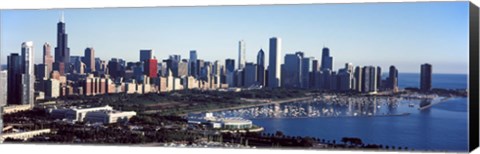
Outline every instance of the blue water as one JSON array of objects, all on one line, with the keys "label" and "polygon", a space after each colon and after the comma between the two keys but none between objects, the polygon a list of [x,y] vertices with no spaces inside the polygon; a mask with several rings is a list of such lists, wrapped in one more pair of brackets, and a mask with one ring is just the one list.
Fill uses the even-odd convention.
[{"label": "blue water", "polygon": [[[464,74],[432,74],[432,87],[434,88],[455,89],[466,89],[467,85],[468,75]],[[413,87],[419,87],[420,79],[420,74],[416,73],[399,73],[398,77],[399,79],[398,85],[400,88]]]},{"label": "blue water", "polygon": [[[417,150],[435,150],[459,152],[463,152],[468,151],[468,124],[467,120],[468,114],[468,98],[453,98],[445,102],[437,104],[430,108],[423,110],[418,110],[419,100],[415,101],[407,101],[399,102],[396,108],[392,108],[385,105],[379,105],[374,115],[389,113],[410,113],[409,115],[403,116],[392,116],[354,117],[350,116],[330,117],[290,118],[252,118],[254,124],[264,127],[266,133],[274,133],[277,131],[281,131],[290,136],[311,136],[329,140],[336,140],[338,144],[342,137],[358,137],[362,139],[364,143],[406,147]],[[435,88],[462,89],[467,89],[467,75],[434,74],[432,77],[432,86]],[[418,87],[419,83],[419,74],[399,74],[399,88],[412,87]],[[319,108],[336,109],[335,113],[339,113],[342,115],[352,114],[352,111],[347,111],[346,107],[332,107],[315,105],[307,108],[312,109]],[[359,113],[371,113],[371,109],[358,108]],[[288,103],[287,106],[276,107],[281,109],[288,108]],[[413,103],[417,107],[408,107]]]},{"label": "blue water", "polygon": [[[406,147],[410,149],[423,150],[462,151],[468,151],[467,116],[468,116],[466,98],[457,98],[436,105],[431,108],[421,111],[416,108],[404,109],[410,114],[406,116],[390,116],[368,117],[328,117],[306,118],[282,118],[260,119],[252,119],[255,124],[265,128],[265,132],[274,133],[277,131],[281,131],[290,136],[311,136],[329,140],[336,140],[338,144],[342,137],[358,137],[362,139],[364,143]],[[449,107],[456,106],[453,108]]]}]

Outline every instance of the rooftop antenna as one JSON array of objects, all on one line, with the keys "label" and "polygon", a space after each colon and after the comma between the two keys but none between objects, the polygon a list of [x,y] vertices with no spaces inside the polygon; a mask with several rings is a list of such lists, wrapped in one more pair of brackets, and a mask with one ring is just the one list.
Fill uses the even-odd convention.
[{"label": "rooftop antenna", "polygon": [[62,22],[63,24],[64,20],[64,12],[62,10],[61,15],[60,22]]}]

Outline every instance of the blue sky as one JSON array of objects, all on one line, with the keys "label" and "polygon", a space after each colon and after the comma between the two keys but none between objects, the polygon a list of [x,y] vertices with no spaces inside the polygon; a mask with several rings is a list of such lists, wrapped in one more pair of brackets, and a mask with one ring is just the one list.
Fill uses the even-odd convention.
[{"label": "blue sky", "polygon": [[430,2],[428,3],[380,3],[346,4],[288,5],[188,7],[125,8],[44,10],[1,10],[1,39],[2,63],[5,63],[6,55],[15,52],[20,52],[21,43],[25,41],[33,41],[35,46],[35,58],[37,63],[41,63],[43,42],[49,42],[56,47],[56,25],[62,10],[64,13],[71,55],[82,55],[85,47],[95,47],[96,56],[106,60],[115,57],[122,58],[128,61],[138,61],[140,49],[154,49],[157,59],[164,59],[173,54],[179,54],[184,58],[188,58],[189,50],[197,50],[199,59],[212,60],[223,60],[227,58],[238,58],[238,40],[245,40],[247,62],[254,62],[258,51],[262,48],[268,53],[268,39],[273,36],[282,38],[282,55],[302,50],[306,55],[320,59],[323,46],[329,47],[334,60],[334,68],[338,69],[348,62],[358,65],[379,65],[386,71],[390,65],[394,65],[402,72],[419,72],[421,63],[432,63],[434,73],[468,73],[468,2]]}]

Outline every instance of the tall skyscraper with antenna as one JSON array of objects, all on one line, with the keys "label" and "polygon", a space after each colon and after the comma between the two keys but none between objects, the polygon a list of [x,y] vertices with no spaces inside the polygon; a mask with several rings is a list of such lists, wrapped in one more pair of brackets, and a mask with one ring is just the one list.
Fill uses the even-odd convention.
[{"label": "tall skyscraper with antenna", "polygon": [[[55,49],[55,61],[57,68],[53,69],[55,70],[59,70],[59,72],[68,72],[69,68],[70,58],[70,50],[68,46],[68,35],[66,32],[66,28],[64,20],[64,15],[62,11],[62,14],[60,18],[60,20],[57,24],[57,46]],[[63,64],[63,68],[57,66],[62,66]],[[64,69],[65,70],[60,70],[60,69]]]}]

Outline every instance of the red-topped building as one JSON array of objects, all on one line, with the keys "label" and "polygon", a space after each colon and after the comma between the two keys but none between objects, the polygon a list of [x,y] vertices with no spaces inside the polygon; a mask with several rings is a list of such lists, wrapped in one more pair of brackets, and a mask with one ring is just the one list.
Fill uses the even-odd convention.
[{"label": "red-topped building", "polygon": [[145,75],[146,75],[151,78],[157,78],[158,68],[157,70],[158,64],[157,59],[148,59],[150,60],[146,60],[144,64],[144,71]]}]

